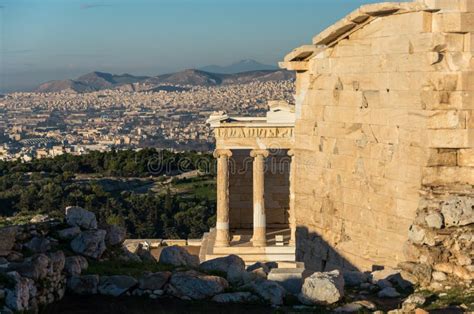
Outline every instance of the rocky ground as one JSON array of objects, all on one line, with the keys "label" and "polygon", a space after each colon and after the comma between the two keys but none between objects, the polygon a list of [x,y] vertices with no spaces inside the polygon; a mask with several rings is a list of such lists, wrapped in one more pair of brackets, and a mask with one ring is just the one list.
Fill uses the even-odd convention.
[{"label": "rocky ground", "polygon": [[[251,304],[256,309],[276,310],[286,312],[366,312],[389,311],[396,313],[417,311],[422,314],[426,309],[460,312],[474,309],[474,292],[470,284],[444,286],[444,290],[435,293],[420,289],[400,270],[383,269],[369,273],[332,271],[328,272],[303,272],[288,275],[274,263],[257,263],[247,267],[240,257],[233,255],[200,263],[198,257],[179,246],[163,247],[158,262],[146,246],[139,243],[123,245],[126,235],[124,230],[117,226],[99,226],[94,214],[78,207],[67,207],[64,221],[51,221],[45,216],[37,216],[29,224],[0,228],[0,313],[29,311],[36,312],[43,308],[50,313],[76,313],[66,308],[71,304],[86,297],[96,301],[83,307],[96,303],[96,309],[107,308],[111,298],[119,298],[121,304],[132,313],[139,313],[144,303],[135,300],[148,300],[170,305],[170,309],[179,309],[178,304],[202,308],[204,304],[241,304],[228,308],[244,311],[247,304]],[[208,305],[208,312],[213,312],[214,305]],[[124,309],[118,308],[114,312],[120,313]],[[66,296],[71,302],[61,301]]]}]

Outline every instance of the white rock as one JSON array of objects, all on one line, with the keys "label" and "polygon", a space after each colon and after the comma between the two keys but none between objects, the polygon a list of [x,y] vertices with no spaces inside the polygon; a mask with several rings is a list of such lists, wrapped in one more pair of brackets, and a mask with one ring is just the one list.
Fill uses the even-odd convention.
[{"label": "white rock", "polygon": [[441,229],[443,225],[443,218],[441,214],[437,213],[431,213],[425,217],[425,220],[428,226],[428,227],[436,229]]},{"label": "white rock", "polygon": [[301,292],[298,297],[303,304],[332,304],[338,302],[344,295],[344,281],[343,277],[338,270],[336,270],[329,272],[316,272],[309,277],[306,278],[303,284]]},{"label": "white rock", "polygon": [[71,226],[75,226],[79,227],[83,229],[97,229],[97,222],[95,214],[80,207],[74,206],[66,207],[66,219],[67,223]]},{"label": "white rock", "polygon": [[76,253],[89,257],[97,259],[101,256],[106,249],[105,240],[106,232],[103,230],[87,230],[89,231],[84,231],[71,241],[70,245],[72,250]]},{"label": "white rock", "polygon": [[445,281],[447,279],[447,275],[445,273],[437,271],[434,271],[432,274],[432,276],[433,280],[438,281]]},{"label": "white rock", "polygon": [[474,198],[470,197],[454,197],[442,203],[441,209],[442,215],[443,213],[445,223],[447,227],[452,226],[462,226],[474,223]]}]

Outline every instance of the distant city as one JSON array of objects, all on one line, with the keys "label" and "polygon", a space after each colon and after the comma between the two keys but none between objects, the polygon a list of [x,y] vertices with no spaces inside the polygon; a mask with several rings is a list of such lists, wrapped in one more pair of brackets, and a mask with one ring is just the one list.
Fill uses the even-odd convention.
[{"label": "distant city", "polygon": [[[249,60],[241,61],[244,70],[257,69],[244,72],[228,73],[242,68],[235,64],[232,69],[220,68],[213,66],[200,70],[190,70],[153,77],[135,76],[128,74],[119,75],[97,72],[90,73],[73,80],[52,81],[42,84],[33,92],[16,92],[0,96],[0,160],[20,160],[27,161],[37,158],[53,157],[66,153],[81,155],[93,151],[108,151],[114,149],[139,149],[145,147],[165,148],[175,150],[190,150],[207,151],[213,147],[213,138],[205,121],[212,112],[222,110],[234,115],[262,116],[266,111],[268,100],[285,100],[293,104],[294,84],[293,73],[273,69]],[[211,73],[204,70],[218,70],[223,73]]]}]

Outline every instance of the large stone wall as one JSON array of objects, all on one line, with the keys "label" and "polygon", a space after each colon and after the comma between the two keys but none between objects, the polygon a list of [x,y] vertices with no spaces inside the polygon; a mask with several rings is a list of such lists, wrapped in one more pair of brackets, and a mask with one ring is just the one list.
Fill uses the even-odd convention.
[{"label": "large stone wall", "polygon": [[[267,228],[284,228],[288,227],[289,194],[289,176],[290,158],[287,154],[287,150],[280,150],[271,152],[265,163],[265,203]],[[250,155],[250,150],[241,149],[243,150],[232,150],[233,155],[230,162],[229,191],[230,225],[231,229],[240,228],[253,228],[253,198],[252,165],[253,159]]]},{"label": "large stone wall", "polygon": [[474,1],[426,1],[427,5],[440,6],[445,10],[418,10],[384,13],[351,32],[344,38],[308,61],[308,71],[298,71],[297,78],[295,144],[295,200],[297,231],[297,259],[312,269],[355,268],[366,270],[378,265],[395,266],[406,259],[403,248],[419,207],[425,203],[426,191],[434,186],[448,187],[461,185],[471,192],[474,182],[474,78],[472,52],[474,48],[474,12],[459,12],[472,9]]}]

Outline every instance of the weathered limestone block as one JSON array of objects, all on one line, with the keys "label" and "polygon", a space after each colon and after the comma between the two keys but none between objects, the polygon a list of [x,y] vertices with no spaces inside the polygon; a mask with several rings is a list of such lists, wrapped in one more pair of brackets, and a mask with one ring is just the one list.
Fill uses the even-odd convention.
[{"label": "weathered limestone block", "polygon": [[435,9],[439,9],[449,11],[471,12],[474,11],[474,5],[472,1],[470,0],[419,0],[417,1],[423,3],[426,5],[430,8]]},{"label": "weathered limestone block", "polygon": [[453,33],[458,32],[474,32],[474,13],[468,12],[464,13],[458,12],[442,12],[433,15],[433,32],[449,32]]},{"label": "weathered limestone block", "polygon": [[423,170],[423,184],[427,186],[440,186],[454,184],[474,184],[474,168],[470,167],[425,167]]},{"label": "weathered limestone block", "polygon": [[448,111],[445,110],[441,111],[434,111],[428,120],[428,129],[462,129],[466,127],[466,121],[467,113],[464,111]]},{"label": "weathered limestone block", "polygon": [[458,150],[454,149],[430,149],[429,152],[429,158],[427,162],[427,166],[431,167],[436,166],[456,166],[458,163],[457,158],[458,160]]},{"label": "weathered limestone block", "polygon": [[469,148],[471,149],[461,149],[457,151],[457,162],[459,166],[466,167],[474,167],[474,148]]},{"label": "weathered limestone block", "polygon": [[435,130],[429,130],[426,132],[427,142],[428,147],[437,148],[471,148],[474,144],[474,129],[437,129]]},{"label": "weathered limestone block", "polygon": [[454,226],[462,226],[474,223],[474,199],[471,197],[455,197],[443,202],[441,207],[441,211],[444,217],[444,220],[447,227]]}]

